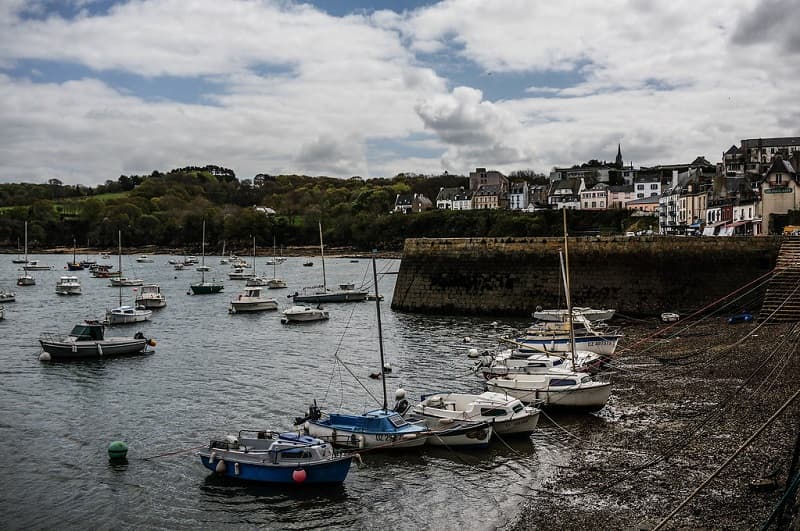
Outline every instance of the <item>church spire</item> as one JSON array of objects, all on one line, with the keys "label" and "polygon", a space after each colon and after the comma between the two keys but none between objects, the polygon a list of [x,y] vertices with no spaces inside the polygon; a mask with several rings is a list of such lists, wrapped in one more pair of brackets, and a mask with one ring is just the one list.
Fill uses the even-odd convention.
[{"label": "church spire", "polygon": [[621,169],[624,165],[621,153],[621,144],[618,144],[618,151],[615,162],[615,166],[619,169]]}]

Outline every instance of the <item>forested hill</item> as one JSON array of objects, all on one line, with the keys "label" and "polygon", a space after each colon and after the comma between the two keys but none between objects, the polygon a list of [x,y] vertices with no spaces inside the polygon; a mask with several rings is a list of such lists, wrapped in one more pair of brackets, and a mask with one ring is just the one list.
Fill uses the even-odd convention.
[{"label": "forested hill", "polygon": [[[440,187],[469,186],[468,178],[456,175],[427,176],[399,175],[390,179],[342,179],[293,175],[274,176],[259,174],[253,179],[238,180],[231,170],[214,166],[181,168],[165,173],[155,172],[147,176],[124,176],[94,188],[65,185],[54,179],[44,184],[0,184],[0,246],[16,249],[24,234],[24,221],[28,221],[29,245],[30,249],[71,245],[74,237],[80,246],[112,248],[116,246],[118,229],[123,231],[123,245],[199,249],[203,219],[206,223],[207,252],[220,252],[224,240],[230,248],[250,248],[253,235],[261,247],[272,246],[273,236],[280,246],[318,244],[318,220],[323,224],[326,245],[368,249],[400,250],[405,237],[547,236],[560,233],[560,214],[552,212],[530,214],[506,211],[432,211],[412,215],[391,214],[397,194],[412,192],[423,194],[434,202]],[[626,222],[627,212],[576,215],[570,224],[578,230],[588,227],[617,233]],[[275,211],[274,215],[254,207],[266,207]]]}]

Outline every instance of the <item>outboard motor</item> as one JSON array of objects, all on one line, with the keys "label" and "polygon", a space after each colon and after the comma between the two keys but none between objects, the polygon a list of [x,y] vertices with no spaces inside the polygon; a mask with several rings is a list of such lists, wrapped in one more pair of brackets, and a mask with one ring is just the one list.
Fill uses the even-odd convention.
[{"label": "outboard motor", "polygon": [[317,420],[321,418],[321,411],[317,404],[315,399],[313,403],[309,408],[308,411],[304,417],[295,417],[294,425],[301,425],[308,420]]}]

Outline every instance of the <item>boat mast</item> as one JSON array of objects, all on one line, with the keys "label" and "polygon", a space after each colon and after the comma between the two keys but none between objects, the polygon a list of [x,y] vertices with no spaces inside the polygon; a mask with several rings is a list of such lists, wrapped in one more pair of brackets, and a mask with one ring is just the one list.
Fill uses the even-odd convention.
[{"label": "boat mast", "polygon": [[326,279],[326,274],[324,258],[324,253],[323,236],[321,222],[320,220],[319,225],[320,241],[321,257],[323,277],[323,291],[327,292]]},{"label": "boat mast", "polygon": [[254,278],[257,277],[256,270],[256,238],[257,237],[253,236],[253,274]]},{"label": "boat mast", "polygon": [[276,252],[276,243],[275,236],[273,236],[273,279],[277,279],[276,272],[276,265],[277,261]]},{"label": "boat mast", "polygon": [[118,260],[119,278],[118,276],[119,282],[119,306],[122,307],[122,285],[123,281],[122,270],[122,262],[121,255],[122,257],[121,238],[121,230],[118,230]]},{"label": "boat mast", "polygon": [[205,218],[203,221],[202,230],[201,253],[201,284],[205,284],[204,275],[205,270],[204,263],[204,256],[205,234]]},{"label": "boat mast", "polygon": [[567,307],[570,341],[571,354],[573,367],[574,372],[576,369],[576,353],[575,338],[571,298],[570,287],[568,248],[568,238],[566,218],[566,208],[563,209],[564,253],[564,268],[562,272],[565,286],[565,292]]},{"label": "boat mast", "polygon": [[[380,361],[382,374],[385,370],[384,353],[382,334],[380,306],[380,297],[378,291],[378,284],[376,268],[376,261],[375,256],[373,253],[372,260],[374,285],[375,287],[376,311],[379,343]],[[388,406],[385,373],[382,378],[383,398],[383,410],[388,412]]]},{"label": "boat mast", "polygon": [[28,233],[27,229],[28,223],[29,222],[25,221],[24,226],[24,236],[25,246],[24,250],[25,256],[24,256],[26,266],[28,263]]}]

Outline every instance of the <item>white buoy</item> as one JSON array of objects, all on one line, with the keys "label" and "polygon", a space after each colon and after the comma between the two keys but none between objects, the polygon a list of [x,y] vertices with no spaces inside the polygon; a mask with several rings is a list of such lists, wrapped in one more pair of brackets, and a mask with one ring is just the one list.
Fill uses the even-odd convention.
[{"label": "white buoy", "polygon": [[395,399],[398,400],[405,398],[406,394],[405,390],[401,388],[398,388],[395,393]]},{"label": "white buoy", "polygon": [[479,356],[479,352],[478,349],[474,348],[470,348],[468,351],[468,357],[471,358],[476,358]]},{"label": "white buoy", "polygon": [[493,321],[491,324],[491,325],[493,328],[497,328],[498,327],[498,323],[497,321]]},{"label": "white buoy", "polygon": [[215,470],[216,473],[220,474],[224,474],[226,471],[226,464],[224,460],[220,460],[217,464]]},{"label": "white buoy", "polygon": [[471,341],[471,337],[467,336],[463,338],[463,342],[466,343],[470,343]]},{"label": "white buoy", "polygon": [[240,472],[240,466],[238,462],[235,462],[234,465],[234,472],[235,476],[239,476]]},{"label": "white buoy", "polygon": [[39,361],[40,361],[44,362],[51,361],[51,355],[46,351],[42,351],[39,357]]}]

